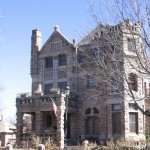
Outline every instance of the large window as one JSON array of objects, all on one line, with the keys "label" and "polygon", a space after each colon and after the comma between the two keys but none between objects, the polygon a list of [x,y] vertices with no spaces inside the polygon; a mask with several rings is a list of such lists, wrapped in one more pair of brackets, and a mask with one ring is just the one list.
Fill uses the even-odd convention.
[{"label": "large window", "polygon": [[86,134],[98,134],[99,132],[99,120],[97,116],[95,116],[99,114],[99,112],[97,108],[90,109],[92,108],[88,108],[85,112],[86,117],[85,122],[85,128]]},{"label": "large window", "polygon": [[130,132],[138,134],[138,114],[136,113],[129,113],[129,122]]},{"label": "large window", "polygon": [[86,122],[86,133],[89,134],[97,134],[99,130],[98,128],[99,124],[98,119],[97,117],[91,116],[92,117],[87,117],[86,120],[85,124]]},{"label": "large window", "polygon": [[46,57],[45,60],[45,68],[53,68],[53,58],[51,57]]},{"label": "large window", "polygon": [[50,89],[53,88],[53,84],[51,83],[49,84],[45,84],[44,87],[44,93],[46,94],[50,94],[50,92],[51,94]]},{"label": "large window", "polygon": [[115,134],[121,134],[121,112],[113,112],[112,115],[112,133]]},{"label": "large window", "polygon": [[66,55],[64,54],[60,55],[58,57],[59,66],[63,66],[67,64],[67,62]]}]

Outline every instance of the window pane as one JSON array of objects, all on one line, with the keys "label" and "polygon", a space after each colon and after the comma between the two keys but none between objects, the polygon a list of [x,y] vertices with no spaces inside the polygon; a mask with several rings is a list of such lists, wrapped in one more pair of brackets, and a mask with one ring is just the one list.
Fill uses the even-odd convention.
[{"label": "window pane", "polygon": [[115,113],[113,113],[112,116],[112,130],[113,134],[121,134],[121,113],[119,112]]},{"label": "window pane", "polygon": [[85,126],[87,135],[88,134],[94,134],[92,133],[97,134],[99,133],[99,124],[98,120],[99,120],[97,117],[92,116],[88,117],[85,121]]},{"label": "window pane", "polygon": [[94,107],[93,110],[93,114],[99,114],[99,110],[98,109]]},{"label": "window pane", "polygon": [[135,39],[128,38],[127,40],[128,44],[128,51],[136,52],[135,51],[136,47],[135,43],[136,45],[136,43]]},{"label": "window pane", "polygon": [[128,82],[131,89],[132,90],[137,91],[137,75],[132,73],[130,73],[129,76]]},{"label": "window pane", "polygon": [[138,131],[138,119],[137,121],[138,117],[137,113],[129,113],[129,120],[130,128],[130,132],[132,132],[137,133]]},{"label": "window pane", "polygon": [[88,134],[92,134],[93,132],[93,117],[89,117],[87,118],[85,124],[86,122],[86,133]]},{"label": "window pane", "polygon": [[58,88],[60,88],[60,93],[64,93],[65,92],[66,84],[68,83],[64,82],[59,82],[58,84]]},{"label": "window pane", "polygon": [[94,117],[93,120],[93,133],[98,134],[99,132],[99,121],[97,117]]},{"label": "window pane", "polygon": [[96,81],[95,77],[89,76],[88,74],[87,79],[87,87],[91,88],[89,87],[95,87],[96,85]]},{"label": "window pane", "polygon": [[84,63],[86,59],[86,57],[84,53],[83,52],[79,52],[78,57],[78,63]]},{"label": "window pane", "polygon": [[49,84],[45,84],[44,87],[44,93],[46,94],[50,94],[50,89],[53,88],[53,84],[51,83]]},{"label": "window pane", "polygon": [[59,66],[62,66],[67,64],[66,55],[64,53],[63,55],[59,55],[58,59],[59,63]]},{"label": "window pane", "polygon": [[53,68],[53,61],[52,57],[48,57],[46,58],[45,59],[45,67],[48,68]]},{"label": "window pane", "polygon": [[47,128],[52,126],[52,118],[50,114],[47,114],[46,117],[46,126]]},{"label": "window pane", "polygon": [[121,109],[121,105],[119,104],[112,104],[112,111],[120,111]]},{"label": "window pane", "polygon": [[85,113],[86,115],[91,114],[91,108],[87,108],[89,109],[86,109]]}]

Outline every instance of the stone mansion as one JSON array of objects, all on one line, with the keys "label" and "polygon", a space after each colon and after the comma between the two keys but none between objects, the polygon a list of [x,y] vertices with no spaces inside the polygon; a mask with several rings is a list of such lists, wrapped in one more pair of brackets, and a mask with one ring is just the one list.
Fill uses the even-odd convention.
[{"label": "stone mansion", "polygon": [[[100,25],[84,37],[78,44],[74,38],[72,43],[67,40],[60,31],[58,26],[55,27],[53,32],[45,43],[42,46],[42,40],[41,31],[37,29],[32,31],[31,44],[31,67],[32,89],[31,94],[27,93],[22,93],[16,98],[17,116],[17,141],[18,145],[22,141],[27,140],[28,135],[33,133],[39,136],[44,140],[50,137],[62,147],[65,139],[65,127],[67,127],[67,142],[72,141],[76,142],[81,141],[84,139],[95,139],[97,142],[104,141],[111,138],[123,138],[128,139],[133,138],[138,141],[141,140],[145,140],[146,123],[146,118],[143,112],[148,109],[146,102],[149,96],[150,81],[146,73],[140,73],[143,69],[140,64],[143,63],[145,68],[149,62],[146,52],[144,44],[140,35],[141,34],[140,25],[133,23],[129,20],[125,20],[116,25]],[[30,130],[23,130],[23,119],[25,114],[29,114],[31,117],[31,126]],[[66,99],[65,88],[68,84],[70,88],[70,94],[68,97],[68,105],[66,106]],[[57,116],[55,115],[53,107],[53,101],[57,107]],[[68,109],[67,113],[68,115],[67,124],[65,117],[66,108]]]}]

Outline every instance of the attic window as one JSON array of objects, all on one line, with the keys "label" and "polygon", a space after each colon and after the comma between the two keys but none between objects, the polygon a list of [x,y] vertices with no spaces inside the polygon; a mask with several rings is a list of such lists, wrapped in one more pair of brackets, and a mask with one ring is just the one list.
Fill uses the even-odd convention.
[{"label": "attic window", "polygon": [[62,45],[62,42],[58,41],[56,42],[51,43],[51,50],[56,51],[60,50]]}]

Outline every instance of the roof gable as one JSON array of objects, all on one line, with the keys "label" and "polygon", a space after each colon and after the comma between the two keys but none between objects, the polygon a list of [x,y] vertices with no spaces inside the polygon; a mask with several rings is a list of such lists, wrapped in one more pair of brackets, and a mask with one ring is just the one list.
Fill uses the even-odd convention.
[{"label": "roof gable", "polygon": [[74,47],[72,43],[68,42],[70,41],[66,39],[60,32],[58,27],[56,27],[55,26],[54,31],[45,43],[41,49],[41,53],[44,54],[42,53],[46,54],[44,53],[50,53],[52,50],[53,54],[55,50],[58,51],[56,50],[62,49],[60,48],[66,44],[72,46],[70,47]]},{"label": "roof gable", "polygon": [[85,45],[90,44],[93,39],[94,38],[96,34],[101,32],[101,28],[102,27],[98,26],[96,28],[89,33],[80,41],[78,45]]}]

